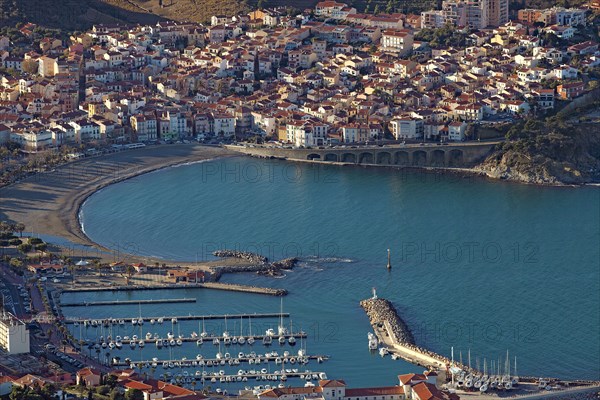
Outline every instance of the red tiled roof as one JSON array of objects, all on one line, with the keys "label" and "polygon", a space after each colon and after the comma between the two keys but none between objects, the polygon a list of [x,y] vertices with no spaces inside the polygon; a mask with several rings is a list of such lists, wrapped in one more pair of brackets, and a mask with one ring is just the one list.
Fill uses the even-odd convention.
[{"label": "red tiled roof", "polygon": [[405,385],[410,383],[410,382],[414,380],[417,381],[425,381],[428,379],[422,374],[418,374],[410,373],[412,374],[407,374],[399,375],[398,377],[401,383]]},{"label": "red tiled roof", "polygon": [[345,381],[341,380],[320,380],[319,382],[319,386],[323,388],[326,387],[344,387],[346,386]]},{"label": "red tiled roof", "polygon": [[143,383],[144,382],[134,381],[133,380],[128,382],[124,385],[126,388],[133,389],[137,389],[143,391],[147,391],[152,390],[153,386]]},{"label": "red tiled roof", "polygon": [[358,397],[373,396],[396,395],[400,395],[404,394],[404,388],[397,386],[393,386],[391,387],[384,387],[368,388],[346,389],[345,394],[346,397]]}]

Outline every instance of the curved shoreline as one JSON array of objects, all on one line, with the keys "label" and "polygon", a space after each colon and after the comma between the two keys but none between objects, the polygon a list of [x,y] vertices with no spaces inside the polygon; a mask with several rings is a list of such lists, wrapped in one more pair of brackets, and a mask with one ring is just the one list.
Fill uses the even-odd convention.
[{"label": "curved shoreline", "polygon": [[84,231],[79,218],[82,205],[90,196],[109,185],[130,180],[144,174],[175,166],[212,160],[219,158],[239,155],[222,148],[192,144],[183,145],[164,145],[124,151],[75,161],[62,165],[51,171],[37,174],[7,186],[0,188],[0,220],[5,220],[25,223],[27,232],[49,235],[63,238],[75,244],[86,245],[107,252],[114,251],[91,240]]},{"label": "curved shoreline", "polygon": [[[90,197],[111,185],[123,182],[145,174],[147,174],[165,169],[182,165],[193,164],[201,162],[205,162],[215,160],[222,157],[226,157],[226,155],[192,161],[181,162],[177,161],[166,165],[154,166],[142,171],[135,171],[121,178],[104,182],[96,187],[92,190],[86,192],[83,198],[77,198],[76,203],[77,207],[73,218],[76,220],[76,232],[68,232],[73,233],[88,244],[99,249],[111,252],[115,250],[106,247],[92,240],[85,232],[81,218],[81,211],[83,206]],[[144,258],[153,258],[144,256]],[[228,155],[232,157],[236,155]]]}]

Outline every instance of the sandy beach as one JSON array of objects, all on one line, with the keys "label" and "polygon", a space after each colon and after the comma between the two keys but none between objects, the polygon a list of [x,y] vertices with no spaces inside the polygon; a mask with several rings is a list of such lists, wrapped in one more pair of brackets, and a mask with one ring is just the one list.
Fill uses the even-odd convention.
[{"label": "sandy beach", "polygon": [[26,233],[50,235],[64,238],[74,243],[88,245],[104,250],[108,250],[91,241],[81,229],[78,218],[79,208],[87,198],[95,192],[113,183],[120,182],[151,171],[175,165],[235,155],[236,154],[223,148],[204,146],[193,144],[177,144],[175,145],[162,145],[124,151],[80,160],[63,165],[52,171],[37,174],[0,189],[0,220],[19,222],[26,224]]}]

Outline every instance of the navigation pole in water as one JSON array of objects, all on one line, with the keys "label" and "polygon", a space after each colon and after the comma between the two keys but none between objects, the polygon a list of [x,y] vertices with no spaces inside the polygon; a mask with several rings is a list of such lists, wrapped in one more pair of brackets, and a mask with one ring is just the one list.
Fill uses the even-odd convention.
[{"label": "navigation pole in water", "polygon": [[390,254],[390,250],[388,247],[387,252],[388,259],[387,264],[387,269],[390,270],[391,270],[392,266],[391,265]]}]

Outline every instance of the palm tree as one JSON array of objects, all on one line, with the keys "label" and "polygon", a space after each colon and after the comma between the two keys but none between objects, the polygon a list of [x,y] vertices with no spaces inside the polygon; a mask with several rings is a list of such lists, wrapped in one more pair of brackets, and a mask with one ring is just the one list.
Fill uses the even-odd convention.
[{"label": "palm tree", "polygon": [[132,277],[135,273],[135,269],[132,265],[128,265],[125,267],[125,271],[126,285],[129,285]]},{"label": "palm tree", "polygon": [[14,226],[15,231],[19,232],[20,237],[22,237],[22,234],[26,227],[23,223],[16,223]]},{"label": "palm tree", "polygon": [[99,275],[102,275],[101,269],[101,265],[99,260],[98,259],[94,259],[93,262],[93,266],[96,271]]}]

